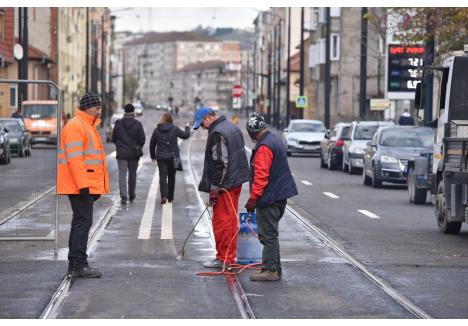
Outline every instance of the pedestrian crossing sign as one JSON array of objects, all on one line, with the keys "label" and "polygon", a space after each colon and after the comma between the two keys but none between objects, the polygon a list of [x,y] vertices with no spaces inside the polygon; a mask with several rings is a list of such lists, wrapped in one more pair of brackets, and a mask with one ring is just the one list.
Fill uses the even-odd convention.
[{"label": "pedestrian crossing sign", "polygon": [[299,108],[307,108],[308,102],[307,96],[297,96],[296,99],[296,107]]}]

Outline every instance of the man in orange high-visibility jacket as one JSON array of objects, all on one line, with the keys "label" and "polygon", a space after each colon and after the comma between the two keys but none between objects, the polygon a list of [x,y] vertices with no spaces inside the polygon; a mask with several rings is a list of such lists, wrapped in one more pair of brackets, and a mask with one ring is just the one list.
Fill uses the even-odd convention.
[{"label": "man in orange high-visibility jacket", "polygon": [[97,278],[102,276],[100,271],[89,266],[87,259],[87,245],[89,232],[92,225],[93,213],[93,202],[99,199],[100,195],[109,193],[109,180],[106,162],[106,158],[101,137],[96,127],[100,124],[101,101],[99,97],[92,93],[86,93],[80,100],[79,109],[76,114],[64,127],[61,135],[58,161],[58,178],[57,193],[61,195],[68,195],[73,213],[69,239],[68,274],[75,277]]}]

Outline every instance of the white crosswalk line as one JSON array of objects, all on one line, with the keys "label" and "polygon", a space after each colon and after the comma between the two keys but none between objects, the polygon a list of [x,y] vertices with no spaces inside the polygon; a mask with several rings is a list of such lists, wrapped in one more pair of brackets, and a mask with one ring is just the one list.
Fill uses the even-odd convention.
[{"label": "white crosswalk line", "polygon": [[331,198],[335,199],[340,198],[340,197],[332,193],[328,192],[323,192],[323,194]]},{"label": "white crosswalk line", "polygon": [[373,213],[369,211],[365,210],[359,210],[357,211],[364,215],[365,215],[370,218],[375,219],[380,219],[380,217]]},{"label": "white crosswalk line", "polygon": [[172,225],[173,215],[173,210],[172,203],[168,203],[163,205],[162,213],[161,228],[161,237],[159,237],[163,240],[169,240],[173,239]]},{"label": "white crosswalk line", "polygon": [[314,185],[312,183],[306,180],[301,180],[301,184],[302,183],[305,185],[309,186]]},{"label": "white crosswalk line", "polygon": [[158,194],[159,180],[159,174],[158,169],[156,169],[150,188],[146,202],[144,211],[140,226],[139,232],[138,239],[150,239],[153,218],[156,200],[157,192]]}]

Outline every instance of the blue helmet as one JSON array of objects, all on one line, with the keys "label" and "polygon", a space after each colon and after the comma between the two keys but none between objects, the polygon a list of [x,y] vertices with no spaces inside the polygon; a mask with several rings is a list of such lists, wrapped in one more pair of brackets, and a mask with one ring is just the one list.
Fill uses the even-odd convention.
[{"label": "blue helmet", "polygon": [[199,108],[198,108],[195,114],[194,121],[193,129],[195,130],[199,128],[202,122],[202,121],[205,117],[207,115],[210,113],[214,112],[213,109],[206,107],[201,107]]}]

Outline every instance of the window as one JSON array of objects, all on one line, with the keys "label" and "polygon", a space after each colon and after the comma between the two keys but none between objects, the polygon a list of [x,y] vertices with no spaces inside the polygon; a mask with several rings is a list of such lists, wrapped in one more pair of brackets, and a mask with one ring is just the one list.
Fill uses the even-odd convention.
[{"label": "window", "polygon": [[333,33],[331,35],[331,39],[330,56],[330,60],[335,61],[339,60],[340,58],[340,38],[339,34]]},{"label": "window", "polygon": [[318,44],[319,48],[319,64],[325,64],[326,60],[326,40],[324,39],[320,39]]},{"label": "window", "polygon": [[0,40],[4,40],[4,10],[2,9],[0,9]]},{"label": "window", "polygon": [[313,31],[315,31],[318,25],[319,19],[319,13],[317,9],[318,8],[310,8],[310,22],[309,29]]},{"label": "window", "polygon": [[321,23],[326,23],[326,8],[324,7],[319,7],[318,10],[319,8],[318,17],[318,22]]},{"label": "window", "polygon": [[[11,109],[17,109],[17,85],[11,85],[9,89],[10,94],[10,98],[9,102],[10,106]],[[11,110],[13,111],[15,110]]]},{"label": "window", "polygon": [[339,7],[331,7],[330,10],[330,16],[333,17],[340,17],[341,15],[341,8]]}]

